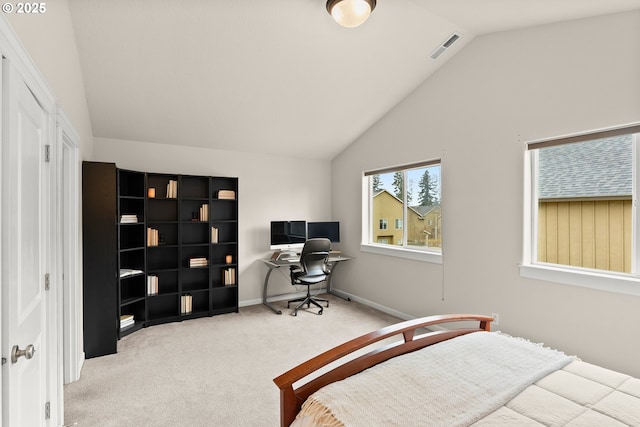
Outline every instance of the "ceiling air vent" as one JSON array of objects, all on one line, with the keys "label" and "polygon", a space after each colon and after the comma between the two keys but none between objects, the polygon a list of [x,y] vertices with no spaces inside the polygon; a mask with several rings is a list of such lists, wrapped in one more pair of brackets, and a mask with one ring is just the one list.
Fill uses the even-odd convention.
[{"label": "ceiling air vent", "polygon": [[454,33],[444,42],[438,47],[434,50],[430,57],[433,59],[437,58],[456,42],[460,37],[460,35],[456,33]]}]

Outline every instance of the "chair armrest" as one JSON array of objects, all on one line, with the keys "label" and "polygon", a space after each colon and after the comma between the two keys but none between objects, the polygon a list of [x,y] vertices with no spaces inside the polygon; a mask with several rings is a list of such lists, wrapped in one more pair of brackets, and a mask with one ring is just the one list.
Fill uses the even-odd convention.
[{"label": "chair armrest", "polygon": [[304,271],[298,266],[293,265],[289,267],[290,271],[290,277],[292,284],[296,282],[298,276],[304,274]]}]

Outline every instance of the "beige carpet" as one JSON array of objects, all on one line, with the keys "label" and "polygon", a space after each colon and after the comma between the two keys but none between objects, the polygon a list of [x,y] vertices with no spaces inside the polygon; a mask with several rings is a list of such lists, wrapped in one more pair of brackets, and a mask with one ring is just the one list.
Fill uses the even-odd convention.
[{"label": "beige carpet", "polygon": [[65,386],[65,425],[77,425],[81,427],[118,426],[279,426],[279,392],[272,379],[298,364],[344,341],[398,321],[398,319],[355,302],[349,302],[330,296],[330,305],[321,316],[300,310],[297,317],[290,316],[285,302],[273,304],[283,309],[283,315],[277,315],[263,305],[241,308],[240,312],[200,319],[149,327],[124,338],[119,342],[117,354],[86,360],[79,381]]}]

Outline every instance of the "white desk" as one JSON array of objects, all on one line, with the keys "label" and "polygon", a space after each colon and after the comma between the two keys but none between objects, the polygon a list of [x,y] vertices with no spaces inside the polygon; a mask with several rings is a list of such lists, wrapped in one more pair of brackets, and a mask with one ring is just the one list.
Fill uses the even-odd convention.
[{"label": "white desk", "polygon": [[[263,259],[264,264],[269,268],[264,279],[263,292],[263,304],[270,308],[275,314],[282,314],[282,311],[267,302],[267,290],[269,278],[272,272],[280,267],[299,266],[299,260],[291,261],[284,259],[283,260]],[[345,255],[332,254],[328,257],[328,261],[330,272],[327,277],[326,284],[326,289],[327,293],[332,294],[331,289],[331,282],[332,276],[337,265],[341,262],[352,259],[353,258]],[[335,295],[342,298],[341,296],[334,294]]]}]

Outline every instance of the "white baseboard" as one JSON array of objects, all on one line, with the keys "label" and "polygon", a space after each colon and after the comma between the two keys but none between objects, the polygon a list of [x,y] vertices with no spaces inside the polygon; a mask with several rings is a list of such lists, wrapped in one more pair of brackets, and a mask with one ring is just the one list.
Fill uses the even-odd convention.
[{"label": "white baseboard", "polygon": [[[398,318],[405,320],[411,320],[415,318],[415,316],[411,316],[407,314],[390,308],[385,306],[340,290],[332,289],[332,293],[343,298],[352,300]],[[292,299],[300,296],[300,293],[291,293],[285,294],[267,297],[267,301],[272,302]],[[247,300],[239,302],[239,307],[243,307],[262,304],[262,299],[254,299],[252,300]],[[317,292],[326,292],[326,288],[322,288],[314,291]]]},{"label": "white baseboard", "polygon": [[415,316],[411,316],[407,314],[388,307],[360,297],[343,291],[337,290],[332,290],[332,294],[333,293],[344,298],[348,298],[352,300],[375,309],[403,320],[411,320],[415,318]]},{"label": "white baseboard", "polygon": [[[295,293],[290,293],[270,296],[266,299],[268,303],[292,299],[298,298],[303,295],[300,291]],[[262,298],[256,299],[241,301],[239,303],[239,307],[245,307],[255,305],[262,304]],[[326,288],[322,287],[324,288],[312,289],[312,295],[315,295],[317,293],[322,293],[326,292]],[[304,292],[306,293],[306,289]]]}]

